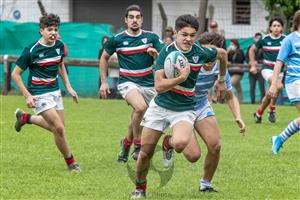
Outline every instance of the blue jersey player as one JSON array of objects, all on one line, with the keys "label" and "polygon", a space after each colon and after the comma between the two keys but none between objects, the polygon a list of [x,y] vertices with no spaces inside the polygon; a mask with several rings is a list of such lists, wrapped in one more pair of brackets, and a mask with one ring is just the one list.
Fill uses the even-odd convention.
[{"label": "blue jersey player", "polygon": [[[294,14],[293,25],[293,32],[284,39],[277,58],[274,69],[274,73],[272,79],[272,83],[268,92],[269,97],[276,97],[276,84],[279,80],[279,74],[284,63],[286,62],[288,68],[285,80],[285,86],[287,93],[290,102],[294,103],[298,111],[300,111],[300,9]],[[291,122],[282,133],[277,136],[272,136],[272,150],[274,154],[278,154],[279,151],[285,141],[294,134],[300,130],[300,116]]]}]

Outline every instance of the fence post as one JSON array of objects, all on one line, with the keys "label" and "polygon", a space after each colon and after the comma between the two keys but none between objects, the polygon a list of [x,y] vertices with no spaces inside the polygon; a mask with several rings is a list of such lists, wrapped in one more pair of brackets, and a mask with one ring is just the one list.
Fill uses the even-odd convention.
[{"label": "fence post", "polygon": [[3,95],[7,95],[8,93],[11,89],[11,71],[12,63],[8,61],[8,55],[4,55],[3,57],[4,71],[4,88],[2,93]]}]

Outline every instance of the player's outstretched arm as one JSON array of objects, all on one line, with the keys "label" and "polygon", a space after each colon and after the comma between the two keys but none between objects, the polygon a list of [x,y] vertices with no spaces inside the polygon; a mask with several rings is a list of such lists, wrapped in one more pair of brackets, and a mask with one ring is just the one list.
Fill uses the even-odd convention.
[{"label": "player's outstretched arm", "polygon": [[240,111],[240,105],[237,98],[232,91],[232,90],[228,91],[227,90],[226,100],[227,98],[228,105],[233,115],[236,122],[240,129],[240,133],[243,135],[244,135],[246,130],[246,126],[243,120],[242,119]]},{"label": "player's outstretched arm", "polygon": [[59,65],[59,72],[62,78],[63,83],[65,87],[69,93],[72,97],[74,102],[77,103],[78,103],[78,99],[79,99],[77,94],[75,90],[72,87],[69,80],[65,65],[64,66],[64,62],[61,62]]},{"label": "player's outstretched arm", "polygon": [[220,62],[219,69],[219,74],[217,83],[215,86],[215,90],[217,95],[217,99],[219,100],[223,100],[225,98],[226,92],[226,82],[225,84],[226,78],[226,71],[228,59],[227,56],[228,56],[226,50],[225,50],[221,48],[216,48],[217,50],[217,58],[218,58]]}]

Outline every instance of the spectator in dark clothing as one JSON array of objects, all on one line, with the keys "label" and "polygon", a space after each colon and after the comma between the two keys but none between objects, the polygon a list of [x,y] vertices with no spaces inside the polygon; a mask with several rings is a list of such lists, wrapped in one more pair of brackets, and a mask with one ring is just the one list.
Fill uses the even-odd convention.
[{"label": "spectator in dark clothing", "polygon": [[[245,59],[244,53],[243,52],[240,48],[240,46],[238,40],[234,39],[232,39],[230,43],[230,45],[227,50],[228,52],[228,62],[232,64],[243,64]],[[237,92],[239,101],[241,104],[243,101],[243,94],[240,82],[242,78],[244,73],[242,72],[230,72],[231,80],[232,85],[234,86]]]},{"label": "spectator in dark clothing", "polygon": [[[249,77],[250,83],[250,92],[251,104],[255,104],[255,96],[256,84],[257,80],[259,84],[260,96],[260,102],[265,95],[265,82],[263,78],[260,70],[258,71],[254,71],[250,69]],[[263,51],[260,47],[255,53],[255,59],[257,63],[258,64],[262,64],[263,60]],[[262,34],[260,33],[256,33],[254,37],[254,44],[262,38]],[[249,50],[252,45],[250,45],[247,50],[246,57],[246,61],[249,62]]]}]

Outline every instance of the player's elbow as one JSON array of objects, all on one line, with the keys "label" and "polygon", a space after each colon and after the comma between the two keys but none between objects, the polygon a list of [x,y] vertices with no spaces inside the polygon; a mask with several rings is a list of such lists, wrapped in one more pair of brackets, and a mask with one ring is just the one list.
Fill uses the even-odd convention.
[{"label": "player's elbow", "polygon": [[161,85],[156,84],[155,87],[156,92],[158,93],[162,93],[164,91],[163,87],[159,86]]},{"label": "player's elbow", "polygon": [[223,48],[218,48],[218,59],[223,60],[221,61],[226,61],[227,63],[227,58],[228,56],[226,50],[222,49]]}]

